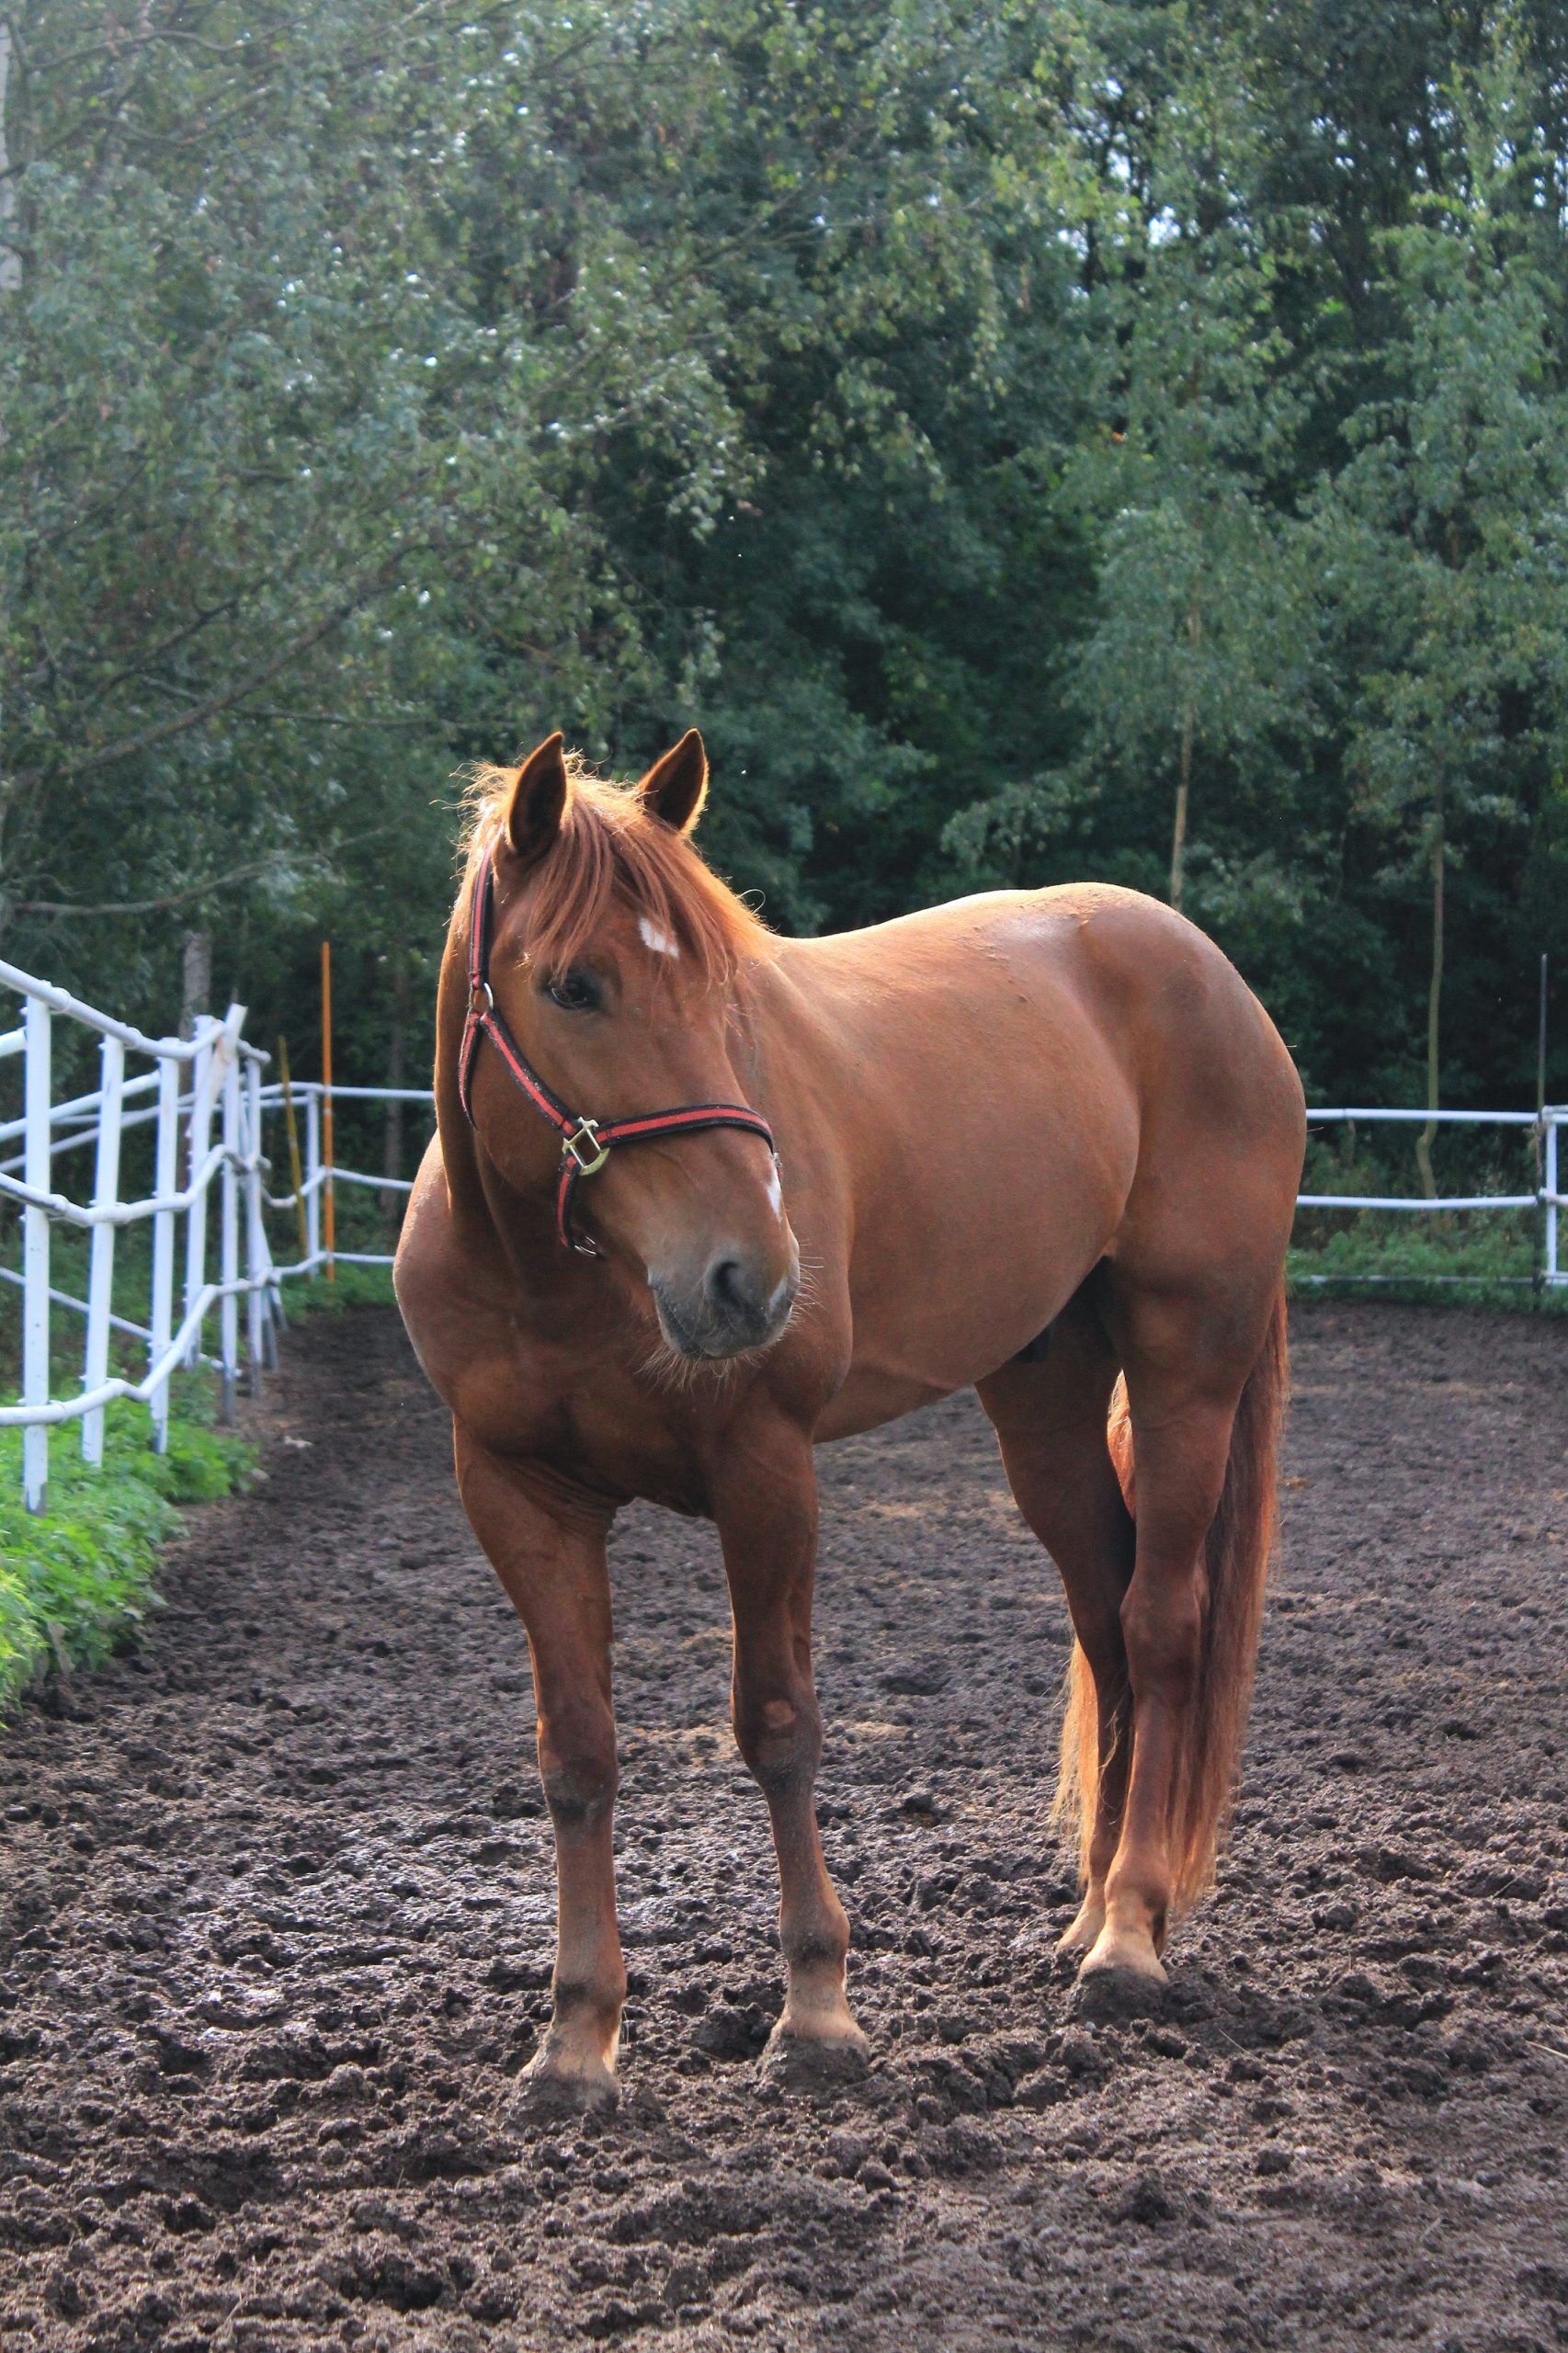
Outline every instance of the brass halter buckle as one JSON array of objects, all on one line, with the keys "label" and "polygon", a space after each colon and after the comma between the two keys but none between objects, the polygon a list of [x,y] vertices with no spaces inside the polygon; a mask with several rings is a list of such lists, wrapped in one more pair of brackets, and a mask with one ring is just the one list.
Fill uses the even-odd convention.
[{"label": "brass halter buckle", "polygon": [[564,1137],[562,1149],[575,1163],[580,1176],[588,1176],[601,1169],[609,1157],[609,1147],[599,1141],[597,1121],[586,1117],[581,1119],[576,1129]]}]

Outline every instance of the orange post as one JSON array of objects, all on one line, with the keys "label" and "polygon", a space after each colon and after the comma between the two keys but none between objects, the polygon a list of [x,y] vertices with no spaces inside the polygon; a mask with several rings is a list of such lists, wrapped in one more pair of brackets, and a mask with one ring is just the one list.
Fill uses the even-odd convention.
[{"label": "orange post", "polygon": [[323,1158],[327,1172],[324,1188],[325,1273],[328,1282],[335,1279],[335,1232],[333,1171],[335,1160],[333,1107],[331,978],[331,943],[324,940],[321,950],[323,1112]]}]

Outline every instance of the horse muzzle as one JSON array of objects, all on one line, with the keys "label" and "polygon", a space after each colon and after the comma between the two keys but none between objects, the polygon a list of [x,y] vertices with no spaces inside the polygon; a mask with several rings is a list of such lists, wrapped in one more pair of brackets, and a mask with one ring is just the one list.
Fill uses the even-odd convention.
[{"label": "horse muzzle", "polygon": [[726,1248],[716,1253],[697,1282],[681,1284],[665,1279],[650,1279],[662,1333],[669,1346],[688,1361],[719,1360],[767,1348],[781,1336],[790,1319],[800,1287],[798,1257],[779,1278],[740,1251]]}]

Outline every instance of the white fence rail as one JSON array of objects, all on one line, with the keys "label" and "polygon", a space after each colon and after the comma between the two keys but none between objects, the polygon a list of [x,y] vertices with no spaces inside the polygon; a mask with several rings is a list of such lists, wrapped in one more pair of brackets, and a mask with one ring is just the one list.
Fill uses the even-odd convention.
[{"label": "white fence rail", "polygon": [[[16,1202],[23,1218],[22,1267],[0,1263],[0,1282],[21,1290],[22,1396],[0,1406],[0,1425],[23,1427],[23,1485],[28,1510],[45,1509],[51,1429],[79,1419],[83,1460],[102,1463],[106,1407],[126,1398],[150,1405],[154,1448],[166,1448],[170,1379],[178,1369],[205,1360],[220,1369],[229,1412],[241,1370],[241,1304],[244,1309],[244,1358],[253,1385],[275,1357],[285,1281],[342,1263],[390,1265],[390,1253],[328,1248],[324,1239],[322,1199],[338,1184],[406,1195],[408,1181],[328,1164],[322,1155],[331,1106],[353,1101],[434,1104],[430,1090],[265,1082],[267,1057],[243,1038],[244,1007],[199,1019],[191,1039],[153,1038],[0,961],[0,987],[22,997],[21,1024],[0,1033],[0,1059],[24,1057],[23,1112],[0,1123],[0,1203]],[[1568,1104],[1534,1113],[1314,1108],[1310,1122],[1426,1123],[1536,1131],[1539,1185],[1521,1193],[1438,1197],[1301,1194],[1301,1208],[1409,1212],[1540,1210],[1543,1284],[1568,1285],[1559,1256],[1560,1133],[1568,1123]],[[113,1312],[116,1235],[142,1222],[153,1228],[146,1324]],[[63,1018],[98,1039],[98,1086],[61,1103],[53,1102],[53,1024]],[[51,1396],[51,1308],[67,1309],[85,1323],[80,1389],[67,1397]],[[269,1190],[265,1122],[280,1115],[302,1120],[304,1137],[299,1188]],[[52,1287],[50,1234],[58,1222],[90,1233],[86,1298]],[[153,1128],[152,1190],[142,1198],[121,1199],[122,1142],[129,1131]],[[92,1150],[91,1199],[80,1202],[57,1188],[55,1163]],[[298,1258],[275,1259],[266,1228],[268,1210],[303,1223]],[[139,1377],[109,1371],[111,1333],[140,1344],[146,1364]],[[218,1273],[209,1274],[210,1205],[216,1191]],[[217,1356],[206,1353],[207,1324],[217,1316]],[[153,1065],[127,1075],[127,1055]]]},{"label": "white fence rail", "polygon": [[[1568,1202],[1560,1189],[1560,1132],[1568,1123],[1568,1105],[1549,1105],[1541,1112],[1443,1110],[1380,1108],[1308,1108],[1308,1126],[1331,1122],[1441,1125],[1531,1131],[1539,1145],[1540,1183],[1535,1189],[1512,1195],[1403,1196],[1301,1194],[1297,1208],[1401,1212],[1498,1211],[1539,1209],[1542,1213],[1542,1253],[1539,1281],[1547,1288],[1568,1284],[1568,1271],[1559,1261],[1559,1212]],[[1305,1279],[1328,1281],[1377,1279],[1330,1275]],[[1489,1278],[1485,1280],[1510,1279],[1533,1284],[1538,1277]]]},{"label": "white fence rail", "polygon": [[[0,1261],[0,1283],[21,1290],[21,1396],[0,1405],[0,1427],[22,1427],[24,1497],[30,1512],[46,1509],[51,1430],[79,1420],[83,1461],[102,1464],[106,1407],[127,1398],[150,1406],[153,1449],[166,1449],[170,1380],[178,1370],[206,1360],[222,1372],[225,1411],[231,1413],[242,1363],[241,1307],[245,1312],[244,1353],[253,1387],[275,1358],[284,1279],[314,1272],[331,1262],[391,1263],[388,1255],[323,1248],[321,1197],[334,1183],[369,1184],[386,1192],[409,1190],[403,1179],[326,1166],[321,1155],[324,1088],[312,1081],[289,1090],[305,1122],[304,1172],[299,1193],[268,1191],[265,1120],[285,1108],[285,1088],[262,1077],[268,1058],[243,1037],[244,1007],[198,1019],[191,1039],[153,1038],[0,960],[0,988],[21,996],[21,1023],[0,1033],[0,1058],[23,1057],[22,1114],[0,1121],[0,1207],[13,1201],[22,1215],[21,1267]],[[146,1323],[114,1312],[116,1236],[142,1222],[153,1229]],[[98,1086],[59,1103],[53,1099],[55,1024],[64,1019],[97,1038]],[[80,1389],[67,1396],[51,1394],[51,1309],[82,1317],[85,1328]],[[90,1234],[86,1298],[55,1287],[51,1279],[51,1230],[58,1223]],[[128,1131],[153,1127],[152,1191],[122,1199],[122,1144]],[[303,1210],[306,1246],[297,1261],[278,1264],[268,1242],[266,1211]],[[92,1150],[91,1198],[81,1201],[62,1188],[55,1164]],[[429,1090],[335,1087],[333,1098],[433,1102]],[[110,1372],[111,1333],[141,1344],[144,1370]],[[217,1318],[217,1355],[207,1352],[208,1324]],[[153,1065],[128,1076],[127,1055]]]}]

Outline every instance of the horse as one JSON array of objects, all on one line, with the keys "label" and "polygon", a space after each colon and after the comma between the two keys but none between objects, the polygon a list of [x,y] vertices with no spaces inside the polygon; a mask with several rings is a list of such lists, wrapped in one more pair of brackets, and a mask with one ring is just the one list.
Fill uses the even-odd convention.
[{"label": "horse", "polygon": [[763,2064],[805,2082],[863,2070],[868,2048],[846,1999],[847,1917],[826,1871],[812,1798],[824,1737],[811,1661],[818,1510],[812,1450],[972,1385],[994,1428],[1012,1495],[1062,1575],[1074,1636],[1055,1808],[1077,1843],[1083,1900],[1059,1947],[1077,1961],[1074,2006],[1108,2016],[1160,2006],[1169,1926],[1208,1888],[1232,1799],[1259,1631],[1287,1373],[1283,1264],[1304,1148],[1303,1093],[1289,1053],[1262,1006],[1215,944],[1162,902],[1103,884],[988,892],[835,937],[779,938],[706,864],[690,839],[709,790],[708,758],[693,729],[633,786],[600,780],[553,733],[517,767],[483,769],[437,989],[435,1134],[414,1188],[395,1263],[395,1290],[416,1356],[452,1416],[457,1482],[467,1518],[527,1630],[559,1895],[551,2016],[518,2093],[523,2105],[612,2103],[625,1985],[611,1858],[617,1778],[608,1538],[618,1509],[636,1497],[716,1523],[733,1608],[733,1731],[772,1820],[787,1992]]}]

